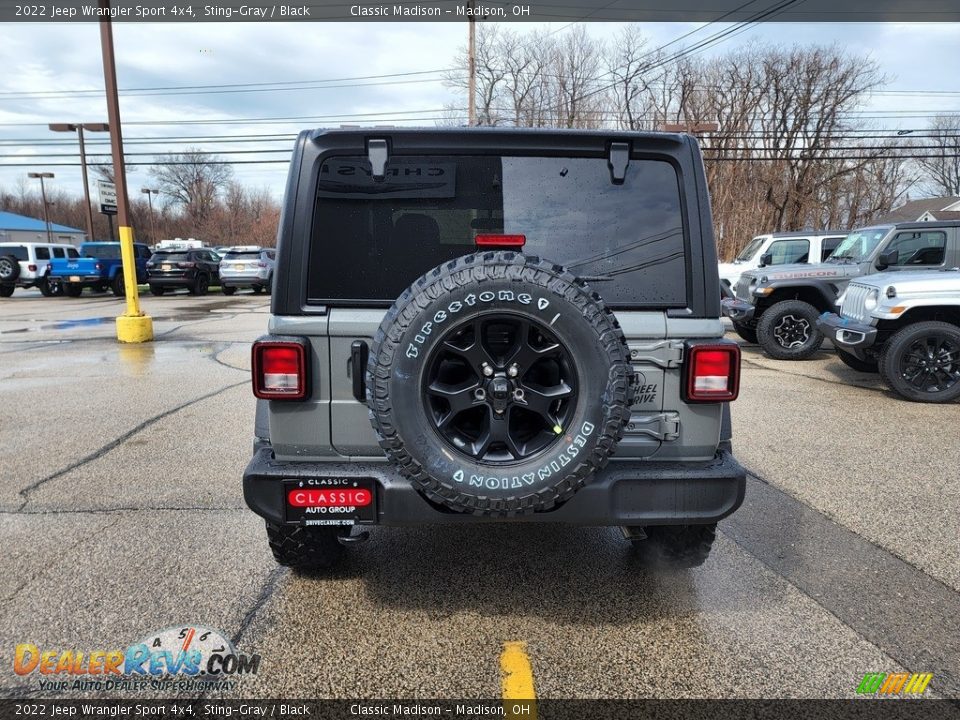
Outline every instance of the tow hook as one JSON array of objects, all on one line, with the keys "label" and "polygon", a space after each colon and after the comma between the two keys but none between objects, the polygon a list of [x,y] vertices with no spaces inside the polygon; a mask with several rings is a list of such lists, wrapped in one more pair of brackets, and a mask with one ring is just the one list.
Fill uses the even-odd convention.
[{"label": "tow hook", "polygon": [[365,542],[369,539],[370,535],[368,531],[360,531],[355,534],[339,536],[337,538],[340,543],[345,546],[353,546],[361,544]]}]

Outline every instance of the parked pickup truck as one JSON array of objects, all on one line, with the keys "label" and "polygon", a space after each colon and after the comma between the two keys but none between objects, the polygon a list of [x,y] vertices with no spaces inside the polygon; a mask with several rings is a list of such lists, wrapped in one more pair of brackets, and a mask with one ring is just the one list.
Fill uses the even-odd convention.
[{"label": "parked pickup truck", "polygon": [[883,273],[859,278],[849,284],[839,313],[824,313],[817,321],[818,329],[833,341],[841,360],[856,370],[878,372],[889,387],[905,398],[920,402],[948,402],[960,398],[960,271],[954,270],[903,273],[895,276]]},{"label": "parked pickup truck", "polygon": [[[79,247],[81,257],[62,260],[58,259],[51,260],[49,276],[51,281],[62,285],[64,293],[70,297],[79,297],[84,287],[90,287],[102,292],[109,287],[115,296],[123,296],[125,292],[120,246],[119,242],[87,242]],[[146,263],[152,253],[146,245],[135,243],[134,248],[137,280],[140,284],[147,282]]]}]

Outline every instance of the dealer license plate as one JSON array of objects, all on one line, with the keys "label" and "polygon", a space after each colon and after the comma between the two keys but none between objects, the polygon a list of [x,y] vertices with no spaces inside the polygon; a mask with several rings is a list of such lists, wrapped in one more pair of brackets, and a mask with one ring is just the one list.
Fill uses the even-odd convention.
[{"label": "dealer license plate", "polygon": [[72,282],[80,282],[80,276],[74,276],[76,275],[72,276],[69,276],[69,281]]},{"label": "dealer license plate", "polygon": [[376,480],[368,477],[327,477],[283,481],[283,488],[287,522],[303,522],[308,525],[348,525],[376,522]]},{"label": "dealer license plate", "polygon": [[163,264],[162,266],[162,270],[164,271],[168,271],[172,270],[172,265],[167,264]]}]

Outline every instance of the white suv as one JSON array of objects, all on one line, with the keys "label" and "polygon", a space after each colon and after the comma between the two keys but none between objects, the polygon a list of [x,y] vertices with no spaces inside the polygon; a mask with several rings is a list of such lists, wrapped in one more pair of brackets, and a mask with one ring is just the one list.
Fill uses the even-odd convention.
[{"label": "white suv", "polygon": [[[719,263],[719,271],[722,291],[729,296],[743,272],[767,265],[776,265],[800,263],[822,263],[847,235],[848,231],[809,231],[805,232],[777,232],[759,235],[753,238],[731,263]],[[761,260],[769,253],[768,263]]]},{"label": "white suv", "polygon": [[16,287],[26,288],[37,287],[45,297],[60,293],[60,284],[51,284],[47,278],[49,262],[52,258],[63,259],[80,258],[78,250],[73,245],[29,242],[20,243],[12,242],[0,243],[0,297],[10,297]]},{"label": "white suv", "polygon": [[219,275],[222,292],[226,295],[233,295],[238,288],[248,287],[253,289],[254,293],[259,293],[265,290],[269,293],[271,289],[275,264],[275,250],[254,246],[236,246],[228,249],[223,256],[220,264]]}]

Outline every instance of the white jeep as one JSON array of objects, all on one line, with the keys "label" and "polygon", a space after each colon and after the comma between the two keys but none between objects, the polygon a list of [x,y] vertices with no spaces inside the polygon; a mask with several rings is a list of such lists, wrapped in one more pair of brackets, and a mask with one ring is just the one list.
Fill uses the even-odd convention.
[{"label": "white jeep", "polygon": [[11,297],[16,287],[26,288],[37,287],[45,297],[60,293],[60,285],[48,281],[49,261],[54,258],[64,259],[80,257],[78,250],[73,245],[65,244],[29,242],[0,242],[0,297]]},{"label": "white jeep", "polygon": [[719,272],[721,283],[721,290],[728,296],[732,296],[732,290],[743,272],[769,265],[778,265],[800,263],[819,263],[824,261],[840,243],[848,233],[847,231],[826,231],[782,232],[767,233],[754,237],[732,262],[719,264]]},{"label": "white jeep", "polygon": [[849,284],[843,299],[840,314],[824,313],[817,322],[820,331],[834,343],[841,359],[856,370],[879,372],[889,387],[907,399],[922,402],[946,402],[960,397],[960,269],[876,274],[859,278]]}]

